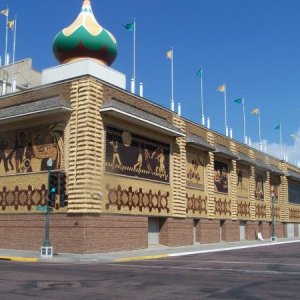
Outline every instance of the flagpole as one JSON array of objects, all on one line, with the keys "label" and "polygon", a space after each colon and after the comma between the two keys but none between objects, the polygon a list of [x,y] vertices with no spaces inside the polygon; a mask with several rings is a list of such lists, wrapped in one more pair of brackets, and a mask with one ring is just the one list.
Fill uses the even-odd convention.
[{"label": "flagpole", "polygon": [[15,81],[14,74],[14,68],[15,60],[16,44],[16,38],[17,22],[17,16],[15,16],[14,23],[14,32],[13,49],[12,66],[12,73],[11,88],[12,92],[15,92],[15,88],[14,79]]},{"label": "flagpole", "polygon": [[224,84],[224,88],[225,86],[224,91],[224,114],[225,130],[225,135],[228,136],[228,132],[227,117],[227,87],[225,83]]},{"label": "flagpole", "polygon": [[202,123],[203,127],[205,125],[204,108],[204,103],[203,86],[203,68],[201,67],[200,71],[201,73],[200,80],[200,84],[201,100],[201,115]]},{"label": "flagpole", "polygon": [[279,132],[280,138],[279,136],[280,140],[280,145],[281,159],[283,159],[283,152],[282,137],[282,126],[280,121],[279,126]]},{"label": "flagpole", "polygon": [[6,30],[5,45],[5,56],[4,61],[6,66],[8,63],[7,55],[8,41],[8,25],[7,27],[8,21],[8,17],[9,13],[8,6],[7,7],[6,22]]},{"label": "flagpole", "polygon": [[133,41],[133,71],[134,87],[134,92],[135,94],[136,78],[136,22],[134,17],[133,21],[134,25],[134,29],[133,36],[134,34]]},{"label": "flagpole", "polygon": [[246,125],[245,112],[245,101],[244,97],[242,97],[243,113],[243,118],[244,134],[244,141],[247,145],[246,129]]},{"label": "flagpole", "polygon": [[172,56],[171,57],[171,109],[173,112],[175,107],[174,104],[174,66],[173,62],[174,58],[174,54],[173,47],[171,49]]},{"label": "flagpole", "polygon": [[258,121],[259,137],[259,138],[260,151],[262,151],[262,143],[261,128],[261,110],[259,106]]}]

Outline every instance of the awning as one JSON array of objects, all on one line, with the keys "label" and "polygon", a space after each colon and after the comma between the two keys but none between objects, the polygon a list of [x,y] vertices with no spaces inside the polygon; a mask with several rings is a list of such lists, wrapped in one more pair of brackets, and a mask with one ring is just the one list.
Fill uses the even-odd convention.
[{"label": "awning", "polygon": [[182,136],[184,138],[185,134],[173,125],[164,119],[126,104],[113,99],[112,99],[105,102],[100,110],[100,112],[116,117],[119,119],[127,121],[137,125],[140,125],[148,128],[165,134],[171,136],[177,137]]},{"label": "awning", "polygon": [[288,170],[288,172],[287,177],[297,181],[300,181],[300,173],[290,170]]},{"label": "awning", "polygon": [[225,158],[234,160],[239,158],[238,157],[238,156],[231,151],[230,149],[223,145],[219,144],[218,144],[214,147],[216,148],[214,152],[216,154]]},{"label": "awning", "polygon": [[255,158],[256,168],[259,169],[260,169],[264,171],[272,171],[271,167],[266,163],[262,160],[257,158],[256,160]]},{"label": "awning", "polygon": [[206,151],[214,151],[215,149],[215,147],[214,147],[207,142],[206,140],[199,136],[194,134],[188,134],[186,138],[186,143],[193,146],[203,150]]},{"label": "awning", "polygon": [[279,176],[284,176],[285,174],[284,172],[275,165],[273,164],[271,164],[271,173],[272,173]]},{"label": "awning", "polygon": [[254,160],[246,154],[242,152],[238,152],[238,162],[241,162],[248,165],[253,165],[255,166],[256,164]]},{"label": "awning", "polygon": [[16,105],[0,109],[0,124],[11,122],[18,120],[30,119],[31,118],[51,115],[52,114],[56,114],[61,112],[65,112],[72,111],[70,104],[65,101],[61,98],[57,96],[52,98],[41,100],[36,101],[28,103]]}]

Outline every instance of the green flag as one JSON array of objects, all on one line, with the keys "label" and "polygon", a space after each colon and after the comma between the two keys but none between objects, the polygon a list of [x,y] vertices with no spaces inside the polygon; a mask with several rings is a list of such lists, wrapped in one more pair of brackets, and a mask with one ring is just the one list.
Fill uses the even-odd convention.
[{"label": "green flag", "polygon": [[126,24],[123,25],[126,29],[130,31],[134,31],[135,28],[134,23],[134,22]]},{"label": "green flag", "polygon": [[279,124],[273,128],[276,130],[279,130],[281,128],[281,124]]},{"label": "green flag", "polygon": [[199,76],[201,79],[203,75],[203,69],[201,68],[197,71],[196,76]]},{"label": "green flag", "polygon": [[243,101],[243,97],[241,97],[233,101],[236,103],[239,104],[243,104],[244,100]]}]

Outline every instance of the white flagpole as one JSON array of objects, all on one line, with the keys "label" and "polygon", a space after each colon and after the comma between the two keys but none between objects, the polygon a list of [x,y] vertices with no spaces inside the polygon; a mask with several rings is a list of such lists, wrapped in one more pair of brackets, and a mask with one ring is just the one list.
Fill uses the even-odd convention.
[{"label": "white flagpole", "polygon": [[227,117],[227,87],[225,83],[224,84],[224,114],[225,130],[225,135],[228,136],[228,132]]},{"label": "white flagpole", "polygon": [[5,56],[4,61],[6,66],[8,62],[7,57],[8,40],[8,28],[7,23],[8,25],[8,20],[9,10],[7,5],[6,25],[6,30],[5,45]]},{"label": "white flagpole", "polygon": [[174,65],[173,61],[174,59],[174,55],[173,46],[171,49],[171,55],[172,53],[171,60],[171,109],[173,112],[175,108],[174,101]]},{"label": "white flagpole", "polygon": [[244,141],[247,145],[246,127],[246,123],[245,112],[245,101],[244,97],[242,97],[243,113],[243,119],[244,135]]},{"label": "white flagpole", "polygon": [[282,126],[280,121],[279,126],[279,132],[280,138],[279,136],[280,140],[280,145],[281,159],[283,159],[283,151],[282,136]]},{"label": "white flagpole", "polygon": [[12,92],[15,92],[15,83],[14,80],[15,82],[14,74],[15,76],[14,71],[15,58],[16,46],[16,38],[17,22],[17,16],[15,16],[14,23],[14,32],[13,49],[12,66],[12,71],[11,88]]},{"label": "white flagpole", "polygon": [[134,78],[133,89],[134,89],[133,93],[135,93],[136,77],[136,22],[134,17],[133,22],[134,26],[134,30],[133,35],[134,35],[133,40],[133,80]]},{"label": "white flagpole", "polygon": [[258,121],[259,137],[260,152],[261,150],[262,152],[262,143],[261,128],[261,111],[259,106]]},{"label": "white flagpole", "polygon": [[200,84],[201,100],[201,117],[203,127],[205,125],[204,108],[204,102],[203,85],[203,69],[201,66],[200,73],[201,71],[200,76],[201,74],[200,80]]}]

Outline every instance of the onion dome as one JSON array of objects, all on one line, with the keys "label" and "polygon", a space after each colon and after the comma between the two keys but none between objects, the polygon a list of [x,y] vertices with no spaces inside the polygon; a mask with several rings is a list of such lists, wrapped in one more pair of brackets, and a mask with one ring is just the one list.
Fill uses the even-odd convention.
[{"label": "onion dome", "polygon": [[82,8],[76,20],[68,27],[67,27],[58,33],[53,42],[53,51],[56,58],[60,63],[66,63],[79,60],[85,58],[91,58],[108,66],[112,64],[117,55],[117,44],[116,40],[112,34],[101,26],[96,20],[92,11],[90,0],[83,0]]}]

